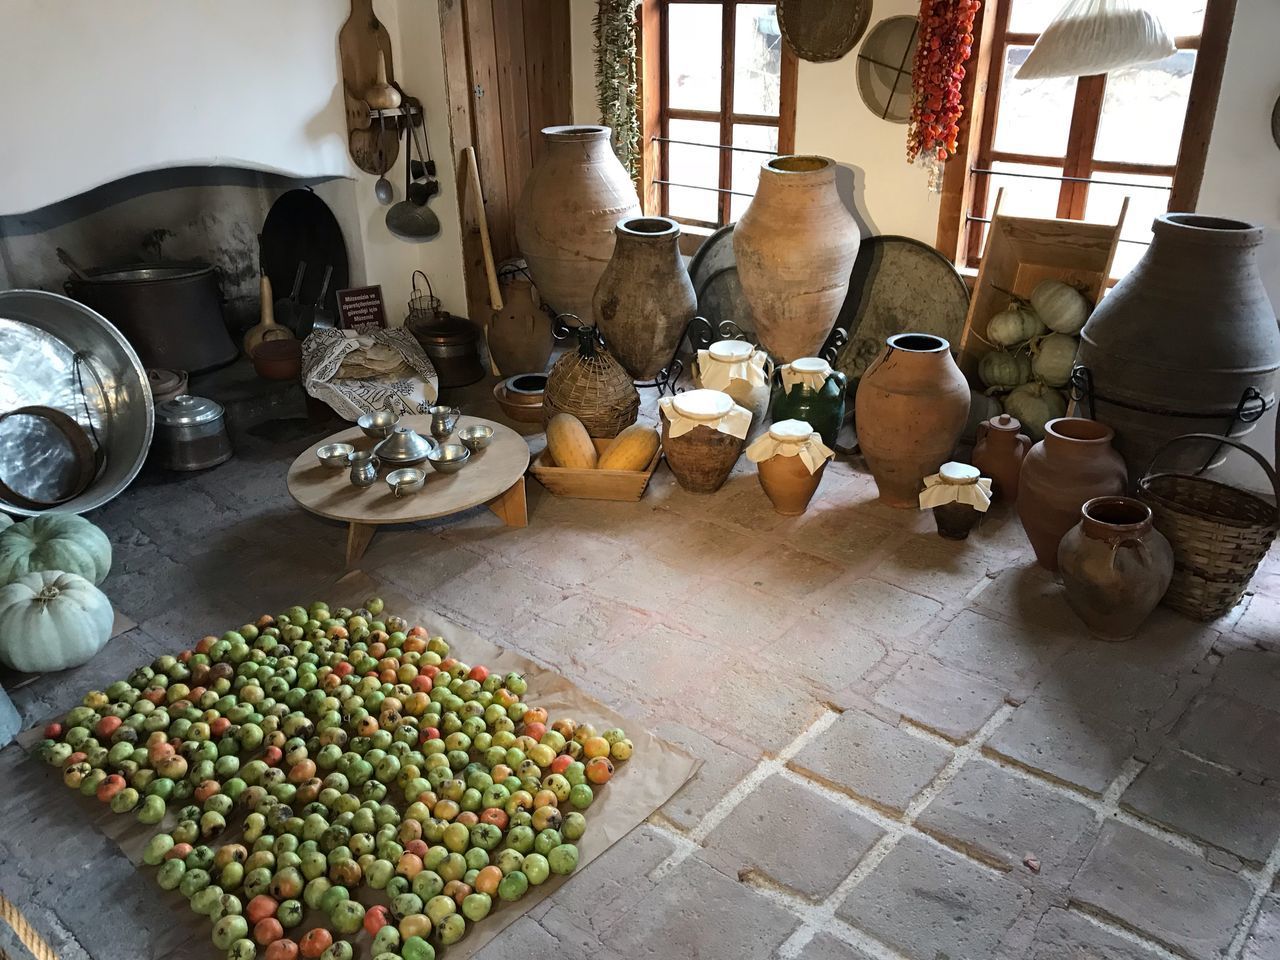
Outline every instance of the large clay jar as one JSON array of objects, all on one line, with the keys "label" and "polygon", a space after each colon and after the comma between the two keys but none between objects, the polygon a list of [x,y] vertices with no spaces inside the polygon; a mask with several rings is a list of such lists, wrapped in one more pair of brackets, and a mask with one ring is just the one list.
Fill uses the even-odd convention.
[{"label": "large clay jar", "polygon": [[1058,561],[1067,600],[1094,637],[1115,641],[1130,639],[1163,597],[1171,581],[1174,561],[1171,546],[1165,537],[1153,527],[1151,510],[1140,501],[1125,497],[1102,497],[1089,500],[1081,508],[1081,521],[1064,536],[1058,548]]},{"label": "large clay jar", "polygon": [[614,250],[614,229],[618,221],[641,214],[633,183],[610,146],[610,128],[603,126],[555,126],[542,129],[545,142],[543,153],[531,171],[514,212],[516,240],[542,298],[558,313],[572,313],[586,323],[593,323],[591,298]]},{"label": "large clay jar", "polygon": [[860,240],[859,228],[837,192],[834,161],[820,156],[780,156],[763,163],[758,188],[750,204],[733,231],[733,246],[739,278],[752,311],[759,343],[781,363],[818,353],[831,331],[846,296]]},{"label": "large clay jar", "polygon": [[970,394],[968,385],[951,355],[948,341],[930,334],[907,333],[888,337],[886,346],[861,377],[855,399],[855,417],[859,445],[885,504],[910,510],[918,507],[918,496],[926,476],[934,475],[951,456],[968,417]]},{"label": "large clay jar", "polygon": [[553,342],[551,318],[540,308],[535,290],[527,277],[518,274],[502,283],[503,309],[492,314],[487,331],[487,345],[493,361],[501,375],[508,376],[523,373],[540,373],[545,370],[551,354]]},{"label": "large clay jar", "polygon": [[991,479],[994,499],[1002,503],[1012,505],[1017,499],[1021,465],[1032,444],[1030,438],[1020,432],[1021,424],[1017,419],[1007,414],[1001,414],[978,424],[977,441],[973,450],[972,465],[979,469],[981,475]]},{"label": "large clay jar", "polygon": [[693,366],[692,375],[696,387],[719,390],[727,394],[739,405],[752,412],[752,425],[747,440],[753,440],[763,432],[767,421],[774,364],[766,353],[745,340],[723,340],[712,343],[708,348],[698,351]]},{"label": "large clay jar", "polygon": [[[1116,446],[1136,481],[1160,444],[1182,434],[1200,432],[1238,437],[1250,431],[1261,407],[1275,402],[1275,372],[1280,365],[1280,331],[1258,271],[1257,256],[1264,229],[1244,222],[1185,213],[1169,213],[1154,220],[1152,242],[1140,261],[1097,306],[1084,328],[1076,362],[1090,370],[1096,416],[1116,429]],[[1180,444],[1166,465],[1170,470],[1199,471],[1216,450],[1212,443]],[[1247,422],[1235,416],[1242,403]]]},{"label": "large clay jar", "polygon": [[1125,493],[1128,476],[1124,461],[1112,446],[1114,431],[1108,426],[1096,421],[1078,418],[1057,418],[1045,424],[1045,439],[1035,444],[1024,458],[1019,480],[1018,515],[1041,566],[1056,571],[1058,567],[1058,548],[1063,536],[1079,521],[1081,506],[1095,497],[1119,496]]},{"label": "large clay jar", "polygon": [[623,220],[616,225],[616,242],[612,256],[595,290],[592,307],[610,351],[636,380],[652,380],[670,363],[686,327],[695,315],[698,302],[678,248],[679,224],[665,217],[637,217]]},{"label": "large clay jar", "polygon": [[793,419],[807,422],[820,433],[825,444],[834,446],[845,416],[845,399],[848,382],[843,372],[833,370],[826,360],[816,357],[803,357],[783,366],[780,371],[780,383],[773,397],[771,416],[774,421]]},{"label": "large clay jar", "polygon": [[719,489],[727,479],[739,457],[750,422],[749,412],[737,406],[728,395],[718,391],[698,389],[660,399],[659,403],[664,456],[671,471],[683,488],[693,493],[712,493]]}]

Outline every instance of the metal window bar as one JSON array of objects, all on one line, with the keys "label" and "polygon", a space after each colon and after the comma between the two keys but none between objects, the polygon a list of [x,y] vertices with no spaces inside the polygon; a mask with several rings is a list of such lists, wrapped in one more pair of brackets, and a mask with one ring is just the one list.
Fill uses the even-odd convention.
[{"label": "metal window bar", "polygon": [[662,143],[700,147],[737,152],[753,153],[771,156],[776,156],[778,152],[774,150],[768,150],[756,148],[749,148],[737,146],[703,143],[667,138],[659,136],[653,136],[651,141]]},{"label": "metal window bar", "polygon": [[1114,186],[1130,188],[1163,190],[1167,192],[1171,191],[1172,185],[1147,184],[1093,179],[1089,177],[1077,177],[1058,175],[1023,173],[983,168],[970,168],[970,174],[990,175],[1015,178],[1038,179],[1059,182],[1067,182]]},{"label": "metal window bar", "polygon": [[746,197],[753,197],[754,194],[735,190],[684,183],[655,178],[652,182],[663,185],[713,192],[720,194],[727,194]]}]

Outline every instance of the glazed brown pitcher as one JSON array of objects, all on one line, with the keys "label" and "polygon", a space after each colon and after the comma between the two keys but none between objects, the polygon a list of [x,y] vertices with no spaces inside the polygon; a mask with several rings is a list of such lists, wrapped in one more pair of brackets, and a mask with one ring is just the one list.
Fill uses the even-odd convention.
[{"label": "glazed brown pitcher", "polygon": [[1016,502],[1022,463],[1032,444],[1031,439],[1021,432],[1021,423],[1006,413],[978,423],[977,439],[972,456],[972,465],[977,467],[982,475],[991,479],[995,499],[1001,503],[1011,505]]}]

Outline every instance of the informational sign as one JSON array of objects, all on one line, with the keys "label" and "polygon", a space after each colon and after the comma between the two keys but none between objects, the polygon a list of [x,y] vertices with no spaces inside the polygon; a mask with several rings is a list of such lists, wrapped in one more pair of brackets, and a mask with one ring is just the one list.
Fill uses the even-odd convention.
[{"label": "informational sign", "polygon": [[340,328],[362,332],[386,329],[386,315],[380,284],[362,287],[339,290],[336,294]]}]

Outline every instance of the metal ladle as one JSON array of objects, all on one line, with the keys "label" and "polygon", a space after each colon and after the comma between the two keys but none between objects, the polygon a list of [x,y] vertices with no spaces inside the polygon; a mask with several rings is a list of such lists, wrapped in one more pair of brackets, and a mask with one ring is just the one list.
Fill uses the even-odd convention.
[{"label": "metal ladle", "polygon": [[385,133],[385,121],[380,113],[379,157],[381,168],[380,176],[374,186],[375,196],[379,203],[384,206],[391,204],[394,200],[394,187],[386,177],[387,169],[385,154],[382,144]]},{"label": "metal ladle", "polygon": [[406,198],[388,209],[385,220],[389,232],[399,239],[409,242],[423,242],[428,241],[439,235],[441,227],[437,215],[424,204],[420,205],[409,198],[412,184],[411,155],[412,151],[411,126],[411,118],[405,110],[406,132],[406,155],[405,159],[406,171]]}]

